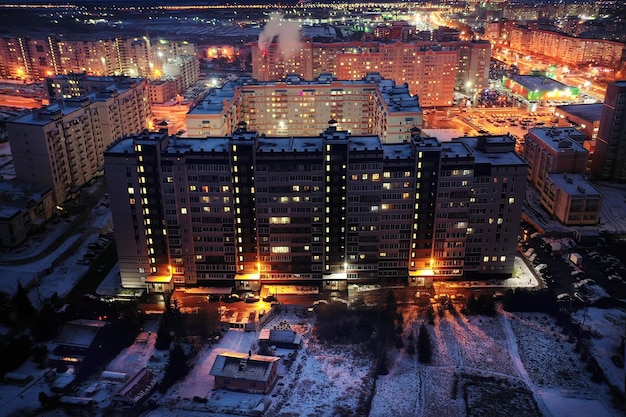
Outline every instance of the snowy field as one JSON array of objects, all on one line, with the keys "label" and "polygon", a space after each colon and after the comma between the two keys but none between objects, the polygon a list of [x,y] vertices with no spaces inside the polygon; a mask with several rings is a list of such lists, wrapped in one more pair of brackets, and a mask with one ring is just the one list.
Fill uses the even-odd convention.
[{"label": "snowy field", "polygon": [[[278,382],[267,395],[239,393],[214,388],[214,379],[209,373],[217,354],[228,351],[248,352],[256,350],[258,333],[231,330],[214,346],[205,345],[196,358],[189,374],[164,394],[154,393],[151,398],[154,406],[140,415],[148,417],[188,417],[238,415],[252,415],[255,410],[265,410],[265,415],[275,417],[367,416],[372,417],[489,416],[542,417],[580,416],[609,417],[624,415],[624,411],[613,408],[607,384],[593,383],[574,341],[556,323],[554,318],[540,313],[508,313],[500,311],[495,317],[469,316],[447,311],[430,326],[416,306],[403,307],[405,347],[411,330],[416,337],[419,327],[425,323],[432,340],[433,358],[429,365],[418,363],[417,356],[393,346],[389,351],[389,375],[377,376],[372,372],[374,362],[365,346],[324,345],[311,336],[316,317],[301,313],[278,313],[266,326],[286,321],[304,338],[303,347],[296,351],[278,349],[276,354],[281,357]],[[593,350],[609,379],[623,390],[624,370],[601,358],[610,355],[619,343],[620,325],[623,333],[625,313],[619,310],[589,309],[585,316],[586,324],[594,327],[596,334],[592,339]],[[126,349],[105,368],[110,371],[132,374],[145,366],[157,374],[162,372],[167,361],[167,352],[154,350],[154,342],[159,316],[154,316],[143,329],[152,333],[147,342],[135,344]],[[17,372],[34,374],[35,379],[25,387],[3,386],[0,390],[0,408],[6,416],[28,415],[28,410],[38,406],[37,394],[44,389],[43,370],[38,370],[29,361]],[[87,396],[85,388],[97,386],[101,389],[93,396],[99,402],[95,415],[106,415],[110,397],[119,386],[96,375],[72,395]],[[66,416],[62,408],[34,414],[44,416]]]}]

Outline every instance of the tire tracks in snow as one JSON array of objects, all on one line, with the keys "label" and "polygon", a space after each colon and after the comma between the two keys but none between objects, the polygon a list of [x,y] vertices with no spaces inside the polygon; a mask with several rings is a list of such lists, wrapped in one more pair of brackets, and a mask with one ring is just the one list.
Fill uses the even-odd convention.
[{"label": "tire tracks in snow", "polygon": [[519,376],[525,383],[533,393],[533,397],[540,411],[544,417],[552,417],[552,414],[543,401],[541,395],[537,392],[537,388],[532,381],[525,368],[520,356],[517,343],[517,339],[510,324],[509,315],[510,314],[499,308],[499,312],[502,322],[504,331],[506,335],[506,341],[509,353],[514,367]]}]

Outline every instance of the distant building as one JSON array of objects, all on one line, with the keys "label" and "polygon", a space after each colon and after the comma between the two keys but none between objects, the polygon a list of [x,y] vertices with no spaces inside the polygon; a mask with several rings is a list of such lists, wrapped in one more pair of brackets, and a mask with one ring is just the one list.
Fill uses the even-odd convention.
[{"label": "distant building", "polygon": [[580,131],[585,137],[584,141],[577,141],[587,149],[591,156],[594,154],[596,141],[598,134],[602,109],[603,105],[599,103],[592,104],[573,104],[562,106],[556,106],[554,114],[557,118],[557,127],[574,127]]},{"label": "distant building", "polygon": [[592,173],[598,179],[622,182],[626,182],[626,81],[618,81],[608,85],[602,110],[599,130],[594,157],[592,161]]},{"label": "distant building", "polygon": [[225,352],[217,355],[209,375],[215,376],[215,387],[219,389],[224,388],[237,391],[242,391],[254,393],[265,393],[269,392],[277,380],[278,376],[278,364],[279,358],[275,357],[247,354],[235,352]]},{"label": "distant building", "polygon": [[197,56],[184,55],[186,56],[176,56],[168,59],[163,65],[163,76],[175,80],[177,92],[181,92],[198,81],[200,73],[199,62]]},{"label": "distant building", "polygon": [[230,137],[194,138],[169,137],[165,131],[120,139],[104,153],[111,211],[115,230],[122,286],[159,292],[178,286],[229,284],[242,291],[259,290],[262,284],[308,285],[340,290],[353,283],[407,282],[417,286],[422,277],[459,278],[469,274],[487,276],[512,274],[517,234],[525,192],[527,165],[514,151],[515,140],[509,136],[462,138],[448,144],[416,134],[407,143],[383,143],[378,135],[351,135],[332,126],[318,136],[268,137],[241,128]]},{"label": "distant building", "polygon": [[528,24],[510,23],[502,23],[490,23],[495,26],[486,28],[486,33],[492,41],[499,42],[492,37],[499,35],[499,40],[505,40],[504,45],[515,51],[523,53],[531,50],[535,54],[555,59],[562,64],[576,67],[589,64],[611,68],[617,71],[622,69],[624,52],[626,47],[623,43],[617,41],[600,39],[594,39],[586,37],[575,37],[559,32],[541,29],[535,21]]},{"label": "distant building", "polygon": [[[146,128],[149,115],[149,106],[146,81],[137,79],[131,82],[118,85],[110,85],[102,91],[92,91],[79,97],[67,99],[16,117],[7,121],[6,125],[17,177],[19,180],[38,183],[52,188],[55,204],[61,204],[102,171],[104,162],[102,153],[110,143],[121,137],[139,133]],[[53,82],[53,88],[64,88],[58,86],[62,83]],[[70,79],[62,78],[70,84]]]},{"label": "distant building", "polygon": [[258,82],[245,77],[225,84],[219,89],[214,90],[199,104],[187,114],[187,136],[194,137],[231,135],[242,121],[246,123],[248,129],[262,134],[274,136],[315,136],[327,128],[329,120],[334,120],[340,129],[349,131],[352,135],[378,134],[385,143],[398,143],[410,141],[412,128],[422,128],[423,112],[417,97],[411,95],[405,85],[396,85],[393,81],[383,78],[377,73],[371,73],[357,81],[338,81],[329,74],[322,74],[316,81],[305,81],[297,76],[289,76],[281,82]]},{"label": "distant building", "polygon": [[546,210],[557,218],[563,224],[571,226],[596,225],[599,220],[602,198],[601,192],[585,179],[584,175],[578,174],[549,174],[546,178],[543,188],[540,189],[541,195],[541,204]]},{"label": "distant building", "polygon": [[550,78],[544,76],[530,75],[512,75],[508,77],[504,77],[503,83],[505,87],[521,99],[523,103],[530,106],[535,105],[543,106],[554,103],[559,104],[572,102],[578,98],[579,92],[579,87],[571,87]]},{"label": "distant building", "polygon": [[156,104],[162,104],[168,101],[175,99],[177,94],[179,93],[175,79],[171,78],[164,78],[148,82],[150,104],[152,106]]},{"label": "distant building", "polygon": [[119,37],[104,39],[69,39],[64,36],[32,37],[26,36],[0,37],[0,78],[27,79],[38,80],[58,74],[85,73],[89,75],[102,76],[122,75],[152,79],[161,78],[164,74],[164,65],[172,58],[186,56],[197,59],[195,45],[184,41],[168,41],[161,39],[153,44],[148,37],[134,38],[125,38]]},{"label": "distant building", "polygon": [[[299,51],[293,56],[285,59],[277,43],[270,44],[267,50],[260,50],[258,44],[252,44],[252,56],[253,78],[262,81],[279,81],[291,74],[297,74],[305,80],[313,80],[326,72],[341,80],[360,80],[370,72],[376,71],[383,77],[394,81],[399,85],[406,83],[411,94],[418,94],[422,107],[445,106],[453,106],[454,90],[472,94],[480,91],[489,85],[488,74],[491,55],[491,45],[486,41],[464,41],[434,42],[430,41],[396,42],[357,41],[343,42],[314,42],[307,40],[301,44]],[[393,35],[404,27],[397,25],[389,28]]]},{"label": "distant building", "polygon": [[45,186],[32,183],[22,183],[18,181],[0,181],[0,246],[9,247],[14,247],[18,246],[28,239],[32,234],[40,231],[44,223],[55,214],[55,205],[51,189]]},{"label": "distant building", "polygon": [[[138,85],[142,83],[140,79],[126,76],[93,76],[83,73],[71,73],[63,75],[54,75],[46,78],[46,88],[50,102],[58,102],[67,99],[77,98],[92,92],[103,94],[110,94],[116,91],[123,91],[134,88]],[[142,84],[144,88],[146,84]]]}]

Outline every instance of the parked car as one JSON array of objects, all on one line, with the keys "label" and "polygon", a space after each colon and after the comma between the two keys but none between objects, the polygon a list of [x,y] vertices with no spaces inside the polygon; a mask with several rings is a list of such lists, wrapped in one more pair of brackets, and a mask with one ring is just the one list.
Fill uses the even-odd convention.
[{"label": "parked car", "polygon": [[269,295],[263,298],[264,303],[265,302],[277,302],[277,297],[273,295]]},{"label": "parked car", "polygon": [[222,301],[223,301],[227,303],[231,303],[243,301],[243,299],[237,294],[232,294],[228,295],[224,295],[222,299]]},{"label": "parked car", "polygon": [[579,292],[575,292],[573,297],[579,301],[584,304],[588,303],[588,298]]},{"label": "parked car", "polygon": [[244,301],[247,303],[255,303],[261,300],[260,299],[258,296],[251,295],[249,295],[245,297]]}]

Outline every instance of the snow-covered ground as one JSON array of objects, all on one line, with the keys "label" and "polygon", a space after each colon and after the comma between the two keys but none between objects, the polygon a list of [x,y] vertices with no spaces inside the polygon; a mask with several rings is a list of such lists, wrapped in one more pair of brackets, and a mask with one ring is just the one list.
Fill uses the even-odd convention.
[{"label": "snow-covered ground", "polygon": [[[230,330],[217,344],[204,346],[196,358],[190,373],[164,394],[153,393],[156,408],[142,415],[152,417],[198,417],[241,413],[248,416],[256,407],[267,408],[266,415],[276,417],[353,415],[374,417],[401,416],[433,417],[443,415],[450,417],[498,415],[539,417],[584,416],[604,417],[623,416],[624,411],[613,408],[607,384],[593,382],[574,340],[558,326],[553,317],[538,313],[510,313],[499,311],[495,317],[473,316],[447,311],[432,324],[428,324],[418,306],[408,305],[401,309],[404,319],[404,340],[407,347],[410,331],[417,338],[419,326],[425,324],[432,340],[433,358],[430,364],[421,364],[404,349],[392,347],[389,352],[389,375],[375,376],[372,371],[374,362],[365,346],[324,345],[311,336],[316,316],[305,313],[280,312],[266,326],[286,321],[304,338],[303,346],[287,361],[292,351],[279,348],[276,353],[283,358],[279,363],[279,381],[267,395],[239,393],[214,388],[214,378],[209,374],[217,353],[228,351],[248,352],[256,350],[258,333]],[[602,310],[589,308],[584,316],[585,325],[595,330],[592,340],[592,354],[600,363],[610,382],[624,391],[624,370],[616,367],[609,358],[619,345],[619,336],[623,333],[626,314],[620,310]],[[154,315],[143,329],[152,333],[148,341],[138,342],[126,349],[105,368],[110,371],[132,374],[145,366],[157,373],[161,373],[167,361],[167,352],[153,349],[159,316]],[[34,374],[35,378],[27,387],[3,386],[0,390],[0,407],[3,415],[20,415],[38,406],[37,394],[47,386],[42,377],[44,372],[28,361],[17,372]],[[86,396],[86,387],[99,386],[99,391],[93,396],[98,402],[97,415],[103,415],[110,397],[120,385],[96,375],[72,395]],[[65,416],[64,412],[58,409],[37,414],[43,416]]]}]

